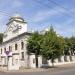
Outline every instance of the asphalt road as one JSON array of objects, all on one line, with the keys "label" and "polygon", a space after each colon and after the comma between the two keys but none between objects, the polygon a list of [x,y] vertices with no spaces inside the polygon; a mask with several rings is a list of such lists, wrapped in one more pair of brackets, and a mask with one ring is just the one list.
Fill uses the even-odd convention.
[{"label": "asphalt road", "polygon": [[75,75],[75,69],[73,68],[74,69],[70,68],[72,69],[68,69],[64,70],[66,69],[60,70],[59,70],[51,72],[50,71],[46,72],[27,72],[29,73],[25,72],[0,72],[0,75]]}]

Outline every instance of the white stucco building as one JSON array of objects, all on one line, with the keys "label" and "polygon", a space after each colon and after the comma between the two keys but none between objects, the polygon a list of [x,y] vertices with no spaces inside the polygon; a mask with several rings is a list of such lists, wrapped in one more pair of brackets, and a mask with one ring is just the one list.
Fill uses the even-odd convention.
[{"label": "white stucco building", "polygon": [[35,64],[34,60],[35,62],[35,56],[36,55],[32,54],[28,57],[26,45],[27,45],[27,39],[30,35],[30,33],[28,33],[27,28],[27,23],[21,16],[16,14],[17,15],[12,16],[9,20],[10,21],[6,24],[7,26],[6,31],[4,33],[3,42],[1,46],[0,44],[0,65],[4,67],[7,67],[9,71],[10,70],[17,70],[21,68],[21,67],[25,67],[28,68],[26,67],[35,68],[36,67]]},{"label": "white stucco building", "polygon": [[[4,68],[2,69],[14,70],[18,70],[23,67],[26,68],[36,68],[35,56],[34,54],[28,55],[27,52],[27,47],[26,49],[27,43],[27,39],[30,35],[31,33],[28,32],[27,26],[27,22],[19,15],[15,15],[13,16],[8,20],[10,21],[6,24],[7,26],[5,33],[4,31],[3,42],[0,46],[0,66]],[[62,55],[61,60],[60,62],[58,59],[55,59],[55,65],[58,65],[70,63],[75,63],[75,56],[72,56],[72,60],[71,62],[69,56],[68,55],[66,60],[67,60],[65,63],[64,56],[63,57]],[[42,65],[42,58],[40,55],[38,58],[38,67],[41,67]],[[51,61],[49,60],[48,59],[48,64],[51,65]]]}]

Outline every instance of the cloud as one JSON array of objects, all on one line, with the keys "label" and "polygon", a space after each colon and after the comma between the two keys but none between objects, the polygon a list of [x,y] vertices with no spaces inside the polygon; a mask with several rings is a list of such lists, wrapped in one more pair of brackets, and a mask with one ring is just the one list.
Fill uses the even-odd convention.
[{"label": "cloud", "polygon": [[37,12],[33,19],[34,19],[35,22],[38,22],[44,20],[48,18],[51,18],[52,17],[60,14],[60,12],[67,12],[65,10],[57,7],[56,8],[49,10],[45,10]]},{"label": "cloud", "polygon": [[5,16],[1,11],[0,14],[0,32],[4,32],[5,29],[6,31],[6,25],[5,24],[7,20],[7,15]]},{"label": "cloud", "polygon": [[63,36],[70,36],[75,35],[75,25],[72,23],[74,23],[74,19],[67,19],[66,21],[60,24],[56,24],[54,27],[55,31],[59,34]]},{"label": "cloud", "polygon": [[13,0],[12,5],[12,7],[19,7],[23,6],[23,1],[21,0]]}]

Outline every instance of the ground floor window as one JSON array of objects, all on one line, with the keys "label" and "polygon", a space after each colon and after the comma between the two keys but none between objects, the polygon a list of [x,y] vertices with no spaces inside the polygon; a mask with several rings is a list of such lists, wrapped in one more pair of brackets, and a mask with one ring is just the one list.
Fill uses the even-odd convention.
[{"label": "ground floor window", "polygon": [[2,47],[1,49],[1,55],[2,53]]},{"label": "ground floor window", "polygon": [[24,52],[22,52],[21,55],[21,59],[24,60]]},{"label": "ground floor window", "polygon": [[6,46],[4,49],[4,52],[6,52]]}]

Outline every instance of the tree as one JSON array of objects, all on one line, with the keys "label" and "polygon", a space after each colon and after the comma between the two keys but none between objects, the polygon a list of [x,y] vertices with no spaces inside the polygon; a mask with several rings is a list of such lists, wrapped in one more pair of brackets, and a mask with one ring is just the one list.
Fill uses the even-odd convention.
[{"label": "tree", "polygon": [[52,26],[51,26],[48,32],[47,30],[45,34],[40,34],[37,32],[34,33],[29,37],[27,46],[28,50],[28,54],[33,53],[35,54],[36,62],[36,67],[38,67],[38,58],[37,58],[39,54],[41,55],[48,60],[51,59],[53,65],[54,61],[54,59],[57,58],[63,54],[63,53],[65,42],[63,38],[64,37],[58,36],[57,35]]},{"label": "tree", "polygon": [[75,37],[71,36],[73,37],[67,38],[65,38],[66,43],[65,54],[66,55],[73,55],[75,51]]},{"label": "tree", "polygon": [[43,56],[44,57],[47,59],[51,59],[53,65],[54,62],[54,59],[57,58],[62,54],[63,54],[64,46],[65,41],[64,40],[62,37],[58,36],[57,35],[52,26],[51,26],[49,31],[46,32],[43,39],[43,43],[41,45],[41,53]]},{"label": "tree", "polygon": [[38,66],[38,55],[40,54],[40,50],[41,46],[40,48],[41,35],[40,36],[38,32],[34,32],[36,33],[31,33],[33,34],[29,37],[27,45],[28,53],[28,54],[33,53],[35,54],[36,66],[37,68]]},{"label": "tree", "polygon": [[64,50],[64,55],[66,55],[64,56],[69,55],[70,59],[71,62],[72,60],[72,55],[74,55],[75,53],[75,37],[73,36],[69,38],[64,38],[66,43],[66,46]]}]

